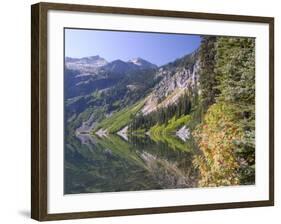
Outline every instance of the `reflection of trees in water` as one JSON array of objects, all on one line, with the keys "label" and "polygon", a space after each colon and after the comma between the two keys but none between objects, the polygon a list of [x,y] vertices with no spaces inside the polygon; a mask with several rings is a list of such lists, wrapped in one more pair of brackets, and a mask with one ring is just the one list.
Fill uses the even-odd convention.
[{"label": "reflection of trees in water", "polygon": [[[171,148],[172,140],[168,144],[165,142],[156,142],[147,136],[138,137],[134,136],[130,136],[127,142],[117,135],[110,135],[104,138],[90,135],[79,135],[66,145],[65,155],[65,187],[66,193],[102,192],[115,191],[148,190],[153,189],[178,188],[196,187],[197,182],[197,173],[192,164],[193,155],[195,150],[190,150],[184,151],[178,149],[178,145]],[[192,147],[187,143],[181,141],[184,147]]]}]

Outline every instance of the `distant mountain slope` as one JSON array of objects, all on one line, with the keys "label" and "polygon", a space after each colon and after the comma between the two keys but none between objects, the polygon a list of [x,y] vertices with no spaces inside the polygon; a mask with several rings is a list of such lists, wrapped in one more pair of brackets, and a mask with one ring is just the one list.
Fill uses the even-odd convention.
[{"label": "distant mountain slope", "polygon": [[119,60],[115,60],[109,63],[102,68],[102,70],[113,74],[116,75],[124,75],[122,74],[126,73],[140,69],[138,68],[140,67],[131,63],[128,63],[118,59]]},{"label": "distant mountain slope", "polygon": [[[135,89],[139,89],[139,87],[143,87],[143,82],[148,82],[144,78],[148,78],[148,81],[151,80],[157,68],[157,66],[143,59],[139,58],[125,62],[121,60],[115,60],[111,62],[108,62],[103,58],[97,55],[97,56],[88,57],[80,58],[81,59],[66,57],[65,60],[65,83],[66,87],[65,90],[66,98],[86,95],[96,90],[100,90],[109,88],[122,82],[128,86],[131,90]],[[151,77],[145,77],[147,74],[151,74]]]},{"label": "distant mountain slope", "polygon": [[143,114],[148,114],[153,111],[160,108],[169,106],[177,101],[179,97],[183,95],[186,90],[191,90],[197,85],[198,81],[198,69],[199,67],[198,52],[196,51],[191,54],[185,56],[159,68],[158,72],[156,73],[155,78],[161,80],[154,88],[150,95],[147,97],[146,102],[142,110]]},{"label": "distant mountain slope", "polygon": [[131,105],[143,98],[148,94],[157,82],[155,75],[157,70],[157,66],[142,59],[138,59],[139,64],[117,60],[108,63],[102,58],[97,56],[79,59],[67,58],[65,60],[64,87],[65,103],[65,110],[66,116],[73,123],[79,123],[77,119],[87,122],[90,118],[91,124],[94,120],[90,113],[95,113],[95,111],[102,111],[94,119],[100,118],[101,119],[105,116],[109,116],[116,111]]},{"label": "distant mountain slope", "polygon": [[97,72],[98,68],[99,68],[106,65],[108,62],[103,58],[98,55],[94,56],[80,58],[76,58],[66,57],[65,60],[65,67],[70,70],[75,70],[79,71],[80,75],[92,74],[96,72]]},{"label": "distant mountain slope", "polygon": [[157,69],[157,65],[151,63],[139,57],[137,58],[135,58],[128,61],[128,62],[133,64],[137,66],[142,69]]},{"label": "distant mountain slope", "polygon": [[157,65],[151,63],[141,58],[135,58],[130,60],[126,62],[119,59],[115,60],[111,62],[108,62],[103,58],[98,55],[95,56],[94,56],[79,58],[65,57],[65,67],[70,70],[74,70],[79,72],[79,76],[94,75],[100,72],[104,71],[122,73],[127,72],[133,70],[138,70],[157,69]]}]

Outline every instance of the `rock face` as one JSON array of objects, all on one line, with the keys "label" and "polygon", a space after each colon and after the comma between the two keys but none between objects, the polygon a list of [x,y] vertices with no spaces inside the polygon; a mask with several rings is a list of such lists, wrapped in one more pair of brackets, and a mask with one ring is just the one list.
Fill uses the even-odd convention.
[{"label": "rock face", "polygon": [[161,80],[154,88],[151,94],[147,97],[146,102],[142,110],[143,114],[148,114],[153,111],[159,108],[164,107],[176,103],[177,99],[188,89],[192,89],[198,85],[198,70],[199,66],[198,53],[196,50],[195,52],[175,61],[164,66],[160,68],[156,74],[155,78]]}]

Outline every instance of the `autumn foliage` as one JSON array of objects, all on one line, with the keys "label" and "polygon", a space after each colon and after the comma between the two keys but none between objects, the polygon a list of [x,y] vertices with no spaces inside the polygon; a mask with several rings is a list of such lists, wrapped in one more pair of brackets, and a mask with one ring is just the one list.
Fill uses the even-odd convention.
[{"label": "autumn foliage", "polygon": [[232,106],[222,103],[218,103],[211,106],[208,110],[204,118],[203,123],[198,126],[193,133],[193,134],[197,141],[202,153],[194,158],[194,165],[198,167],[201,177],[200,176],[199,186],[205,187],[206,186],[215,186],[238,185],[240,184],[239,178],[239,174],[237,171],[239,167],[239,162],[235,156],[236,142],[242,139],[243,132],[236,123],[232,112],[233,110]]},{"label": "autumn foliage", "polygon": [[193,134],[196,139],[199,149],[199,155],[195,156],[194,163],[198,168],[200,173],[199,186],[218,186],[255,184],[255,41],[253,38],[209,37],[203,37],[200,53],[201,67],[200,85],[201,91],[201,103],[203,107],[201,114],[201,121],[196,127]]}]

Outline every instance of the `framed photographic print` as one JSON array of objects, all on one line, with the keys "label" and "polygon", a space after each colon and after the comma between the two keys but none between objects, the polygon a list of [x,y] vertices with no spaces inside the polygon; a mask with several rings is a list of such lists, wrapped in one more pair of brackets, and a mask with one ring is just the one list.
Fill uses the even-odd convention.
[{"label": "framed photographic print", "polygon": [[49,220],[131,215],[233,208],[268,206],[274,205],[274,18],[143,9],[48,3],[32,4],[32,95],[32,218],[42,221]]}]

